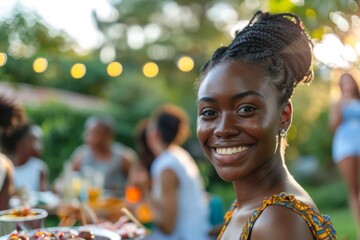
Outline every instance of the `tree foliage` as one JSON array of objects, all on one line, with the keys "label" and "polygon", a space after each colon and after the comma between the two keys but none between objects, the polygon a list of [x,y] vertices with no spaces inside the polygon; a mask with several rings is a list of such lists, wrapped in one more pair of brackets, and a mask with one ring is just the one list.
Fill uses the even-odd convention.
[{"label": "tree foliage", "polygon": [[[105,19],[94,14],[98,29],[104,37],[104,43],[97,49],[79,54],[76,50],[76,43],[63,32],[56,32],[46,25],[37,14],[22,12],[20,8],[10,17],[0,22],[0,52],[6,52],[9,60],[0,70],[0,79],[14,83],[22,82],[74,91],[103,98],[109,102],[109,109],[119,122],[119,130],[129,140],[139,119],[146,117],[161,103],[172,102],[184,107],[189,113],[193,130],[195,129],[196,109],[195,105],[196,101],[194,83],[198,77],[200,68],[216,48],[229,43],[235,30],[245,26],[255,11],[260,10],[274,12],[293,12],[301,18],[312,38],[321,41],[323,34],[336,33],[344,42],[348,41],[353,47],[357,43],[354,39],[354,28],[358,29],[360,25],[359,6],[355,0],[250,0],[237,1],[233,0],[211,1],[199,0],[125,0],[117,1],[113,0],[113,14]],[[303,154],[314,154],[324,163],[330,160],[329,133],[326,129],[326,117],[329,88],[329,84],[319,72],[321,62],[314,60],[316,75],[313,85],[307,88],[300,88],[294,97],[295,113],[293,127],[289,135],[290,145],[288,155],[291,160]],[[45,115],[50,119],[36,118],[46,128],[55,128],[51,134],[55,137],[50,141],[60,141],[60,133],[71,132],[61,118],[50,122],[51,116]],[[191,72],[182,72],[177,67],[177,60],[184,55],[191,57],[196,65]],[[143,65],[149,61],[157,62],[160,70],[155,78],[146,78],[142,72]],[[123,66],[124,72],[119,77],[109,77],[106,70],[107,64],[111,61],[119,61]],[[82,63],[86,65],[87,71],[83,78],[76,80],[71,77],[70,70],[74,63]],[[48,69],[43,73],[35,73],[32,67],[33,61],[39,57],[45,57],[48,61]],[[39,114],[32,112],[34,116]]]}]

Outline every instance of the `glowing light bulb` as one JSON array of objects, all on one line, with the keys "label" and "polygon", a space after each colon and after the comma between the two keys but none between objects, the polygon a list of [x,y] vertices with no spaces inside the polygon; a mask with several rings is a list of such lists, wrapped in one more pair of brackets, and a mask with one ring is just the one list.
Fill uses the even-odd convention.
[{"label": "glowing light bulb", "polygon": [[4,66],[6,64],[7,60],[7,54],[5,53],[1,53],[0,51],[0,67]]},{"label": "glowing light bulb", "polygon": [[47,59],[43,58],[37,58],[33,63],[33,68],[35,72],[40,73],[44,72],[47,68],[48,64]]},{"label": "glowing light bulb", "polygon": [[123,71],[123,67],[122,67],[121,63],[117,62],[111,62],[107,67],[107,71],[108,75],[112,77],[116,77],[121,75]]},{"label": "glowing light bulb", "polygon": [[86,73],[86,68],[84,64],[78,63],[76,65],[75,63],[71,69],[71,76],[76,79],[79,79],[83,77]]},{"label": "glowing light bulb", "polygon": [[151,78],[152,78],[158,75],[159,72],[159,68],[157,64],[153,62],[150,62],[146,63],[143,67],[143,73],[146,77]]},{"label": "glowing light bulb", "polygon": [[186,56],[182,57],[178,60],[177,65],[180,70],[184,72],[188,72],[192,70],[193,70],[194,66],[194,60],[190,57],[189,57]]}]

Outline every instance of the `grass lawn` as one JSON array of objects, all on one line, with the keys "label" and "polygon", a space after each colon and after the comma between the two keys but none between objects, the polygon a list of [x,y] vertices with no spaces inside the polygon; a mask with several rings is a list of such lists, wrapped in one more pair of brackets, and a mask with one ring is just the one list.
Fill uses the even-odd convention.
[{"label": "grass lawn", "polygon": [[305,186],[305,188],[310,194],[320,210],[321,214],[325,215],[329,215],[334,226],[339,240],[356,240],[356,226],[354,218],[348,205],[348,199],[347,201],[348,193],[345,185],[342,180],[338,179],[339,180],[333,180],[319,186]]},{"label": "grass lawn", "polygon": [[325,211],[322,211],[322,213],[326,214],[331,216],[331,221],[333,222],[335,229],[337,232],[338,240],[356,240],[356,229],[355,222],[351,213],[349,209],[347,208],[343,208],[339,209],[333,209]]}]

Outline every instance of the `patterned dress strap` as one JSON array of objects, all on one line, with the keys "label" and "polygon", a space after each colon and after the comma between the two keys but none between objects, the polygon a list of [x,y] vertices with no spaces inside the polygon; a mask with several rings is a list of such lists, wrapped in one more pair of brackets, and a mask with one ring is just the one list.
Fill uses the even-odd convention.
[{"label": "patterned dress strap", "polygon": [[283,206],[293,210],[300,215],[304,219],[311,230],[313,235],[315,236],[317,240],[324,240],[322,239],[332,240],[336,239],[336,233],[328,216],[323,216],[309,206],[302,202],[296,199],[293,195],[289,195],[285,193],[280,193],[264,199],[263,201],[263,205],[253,212],[247,223],[244,227],[241,235],[239,240],[246,240],[250,239],[250,235],[253,227],[257,219],[267,206],[274,205]]},{"label": "patterned dress strap", "polygon": [[220,240],[230,221],[234,211],[237,207],[237,204],[236,199],[232,204],[228,211],[226,213],[224,217],[224,224],[217,238],[217,240]]}]

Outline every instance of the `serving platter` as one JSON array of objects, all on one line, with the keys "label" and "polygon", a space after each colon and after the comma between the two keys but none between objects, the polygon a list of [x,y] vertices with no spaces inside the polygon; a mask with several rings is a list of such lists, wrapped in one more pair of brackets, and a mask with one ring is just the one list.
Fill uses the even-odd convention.
[{"label": "serving platter", "polygon": [[[94,226],[88,227],[90,226],[80,226],[78,227],[58,227],[40,228],[38,229],[25,232],[27,236],[33,236],[38,230],[43,231],[50,232],[61,231],[66,232],[71,230],[82,231],[90,231],[96,236],[94,240],[121,240],[120,236],[116,233],[106,229],[94,227]],[[0,237],[0,240],[5,240],[9,239],[10,234],[3,236]]]},{"label": "serving platter", "polygon": [[42,209],[28,208],[20,208],[16,209],[11,209],[0,211],[0,236],[5,235],[10,233],[19,226],[25,229],[35,229],[44,227],[45,219],[48,215],[47,211]]},{"label": "serving platter", "polygon": [[0,222],[7,222],[20,221],[35,220],[47,218],[48,214],[46,210],[33,208],[28,211],[31,212],[31,215],[23,216],[18,216],[12,212],[15,211],[12,209],[0,211]]}]

